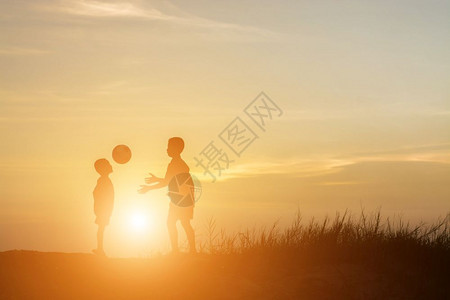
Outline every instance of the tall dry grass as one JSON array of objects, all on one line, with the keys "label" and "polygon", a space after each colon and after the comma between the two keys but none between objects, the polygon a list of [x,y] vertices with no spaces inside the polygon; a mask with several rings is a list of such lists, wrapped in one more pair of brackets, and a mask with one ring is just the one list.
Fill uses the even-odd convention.
[{"label": "tall dry grass", "polygon": [[[364,294],[368,288],[355,278],[361,275],[344,275],[345,271],[355,266],[373,278],[372,291],[374,298],[393,297],[403,297],[439,299],[450,298],[450,289],[447,285],[450,281],[450,215],[430,225],[424,224],[412,225],[399,218],[395,219],[383,218],[380,211],[368,214],[363,211],[356,218],[347,211],[342,214],[337,213],[334,218],[326,218],[320,221],[313,219],[305,223],[299,211],[290,225],[282,228],[277,221],[271,226],[230,233],[218,228],[214,219],[210,219],[206,226],[206,233],[200,246],[200,251],[218,258],[224,265],[243,273],[252,271],[261,274],[276,274],[270,279],[283,278],[293,278],[314,268],[323,268],[329,270],[338,270],[342,276],[343,287],[334,291],[344,298],[358,298],[365,299],[368,294]],[[308,290],[304,285],[303,290]]]},{"label": "tall dry grass", "polygon": [[270,252],[302,252],[311,250],[322,252],[328,256],[349,256],[344,253],[361,253],[357,256],[367,256],[376,252],[379,256],[382,252],[392,253],[404,250],[423,250],[449,253],[450,247],[450,213],[445,218],[430,225],[423,223],[413,226],[399,218],[393,220],[389,218],[383,219],[380,211],[367,215],[363,210],[357,219],[347,211],[343,214],[337,213],[333,220],[326,216],[323,221],[318,221],[314,218],[308,222],[304,223],[300,211],[289,226],[281,228],[276,221],[269,227],[255,228],[233,233],[228,233],[223,229],[218,229],[215,219],[208,220],[206,227],[206,236],[200,245],[200,251],[212,254],[238,254]]}]

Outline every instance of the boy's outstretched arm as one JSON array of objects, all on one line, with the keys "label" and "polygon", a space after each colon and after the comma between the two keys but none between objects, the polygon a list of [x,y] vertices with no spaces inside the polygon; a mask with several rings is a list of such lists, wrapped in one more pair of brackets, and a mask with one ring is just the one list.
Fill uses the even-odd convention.
[{"label": "boy's outstretched arm", "polygon": [[138,191],[138,193],[143,194],[149,191],[150,190],[162,188],[168,185],[164,183],[165,178],[160,178],[151,173],[149,173],[150,175],[150,177],[145,178],[145,182],[148,184],[154,183],[157,182],[157,184],[149,186],[150,185],[143,185],[139,186],[141,187]]},{"label": "boy's outstretched arm", "polygon": [[154,185],[143,185],[139,186],[142,187],[137,191],[141,194],[143,194],[151,190],[162,188],[168,185],[169,184],[165,182],[165,179],[161,179],[163,180]]},{"label": "boy's outstretched arm", "polygon": [[141,185],[141,188],[137,191],[141,194],[143,194],[151,190],[162,188],[168,186],[169,183],[173,176],[173,171],[168,167],[164,178],[159,178],[150,173],[151,177],[146,178],[146,183],[150,183],[157,182],[159,183],[152,185]]},{"label": "boy's outstretched arm", "polygon": [[160,182],[164,179],[162,178],[160,178],[151,173],[149,173],[150,177],[145,178],[145,182],[148,184],[151,184],[156,182]]}]

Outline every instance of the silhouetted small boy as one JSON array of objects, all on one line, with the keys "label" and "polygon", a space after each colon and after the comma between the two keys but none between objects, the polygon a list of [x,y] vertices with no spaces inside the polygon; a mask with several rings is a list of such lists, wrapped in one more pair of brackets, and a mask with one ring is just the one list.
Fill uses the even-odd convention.
[{"label": "silhouetted small boy", "polygon": [[97,241],[97,249],[93,249],[93,253],[104,256],[105,254],[103,247],[103,236],[105,227],[109,224],[109,221],[112,213],[114,202],[114,190],[113,185],[108,175],[113,172],[111,164],[105,159],[100,159],[95,162],[94,166],[96,170],[100,175],[97,181],[97,184],[93,192],[94,202],[94,212],[96,216],[95,224],[98,224]]}]

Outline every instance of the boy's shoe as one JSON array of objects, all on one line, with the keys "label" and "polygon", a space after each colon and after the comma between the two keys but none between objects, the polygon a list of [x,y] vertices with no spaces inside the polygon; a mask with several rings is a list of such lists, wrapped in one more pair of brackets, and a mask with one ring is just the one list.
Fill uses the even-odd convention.
[{"label": "boy's shoe", "polygon": [[106,256],[105,252],[103,251],[105,250],[93,249],[92,252],[97,255],[100,256]]}]

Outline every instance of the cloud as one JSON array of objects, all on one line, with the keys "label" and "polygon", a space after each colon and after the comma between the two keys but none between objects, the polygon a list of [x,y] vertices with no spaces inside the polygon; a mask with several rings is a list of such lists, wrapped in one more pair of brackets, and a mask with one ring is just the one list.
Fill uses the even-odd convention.
[{"label": "cloud", "polygon": [[356,181],[332,181],[330,182],[321,182],[317,183],[317,185],[328,186],[333,186],[350,185],[354,185],[361,184],[364,182]]},{"label": "cloud", "polygon": [[162,12],[155,9],[143,9],[129,2],[108,3],[97,1],[66,1],[60,6],[55,9],[70,14],[94,17],[137,17],[161,20],[168,20],[173,19],[172,17],[164,14]]},{"label": "cloud", "polygon": [[351,160],[355,162],[387,161],[414,161],[433,162],[450,163],[450,143],[441,143],[439,144],[431,144],[410,146],[406,146],[393,149],[379,150],[380,151],[362,152],[354,153],[337,157],[335,159],[344,159]]},{"label": "cloud", "polygon": [[[341,173],[344,169],[354,165],[368,163],[382,163],[386,164],[391,163],[432,163],[450,165],[450,143],[442,143],[440,144],[434,144],[411,146],[407,146],[399,148],[368,152],[350,153],[346,155],[334,156],[325,156],[317,159],[293,158],[279,159],[273,158],[266,158],[262,160],[245,163],[234,162],[230,164],[229,169],[223,171],[222,175],[216,179],[222,181],[237,178],[242,178],[257,177],[269,175],[285,175],[297,178],[309,178]],[[321,182],[322,185],[343,185],[360,184],[361,182],[353,180],[341,181],[338,180]],[[201,174],[195,174],[206,180],[211,180]]]},{"label": "cloud", "polygon": [[433,115],[442,116],[450,116],[450,111],[434,111],[436,112],[432,113]]},{"label": "cloud", "polygon": [[40,8],[47,11],[63,13],[76,16],[80,16],[94,18],[138,18],[142,20],[148,20],[168,22],[185,26],[191,26],[205,29],[225,31],[230,32],[252,34],[267,37],[274,37],[279,34],[272,31],[251,26],[222,22],[200,17],[190,14],[184,12],[172,4],[166,2],[165,7],[168,12],[152,7],[144,6],[133,1],[110,2],[106,2],[91,0],[66,0],[57,4],[42,6]]},{"label": "cloud", "polygon": [[[341,167],[352,164],[354,162],[347,160],[337,160],[332,158],[316,159],[294,159],[278,160],[274,158],[270,158],[263,161],[259,161],[244,163],[234,162],[230,163],[229,168],[223,171],[220,177],[217,177],[217,181],[221,181],[238,178],[258,177],[268,175],[286,175],[297,178],[301,178],[318,176],[322,176],[326,174],[330,174],[341,171]],[[202,173],[200,169],[194,169],[195,175],[203,180],[210,181],[212,178]]]},{"label": "cloud", "polygon": [[0,55],[7,56],[27,56],[44,55],[50,53],[49,51],[32,48],[12,47],[2,47],[4,48],[0,48]]}]

